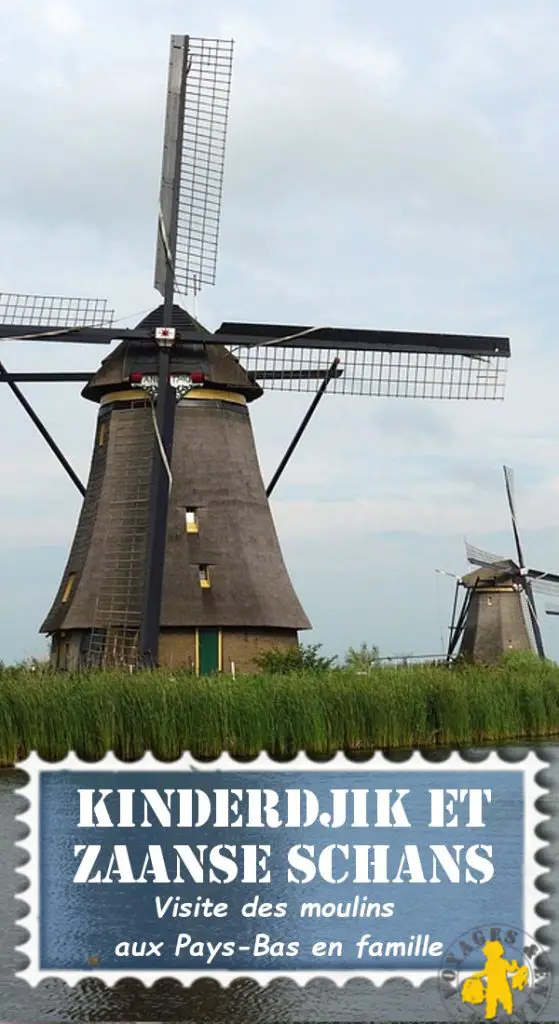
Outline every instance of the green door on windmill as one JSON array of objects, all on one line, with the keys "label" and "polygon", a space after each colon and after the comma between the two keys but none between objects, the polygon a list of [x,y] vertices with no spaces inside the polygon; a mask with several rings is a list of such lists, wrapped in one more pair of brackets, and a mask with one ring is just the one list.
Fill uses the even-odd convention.
[{"label": "green door on windmill", "polygon": [[198,675],[208,675],[220,671],[221,667],[220,663],[221,659],[221,641],[220,630],[213,628],[200,628],[198,632]]}]

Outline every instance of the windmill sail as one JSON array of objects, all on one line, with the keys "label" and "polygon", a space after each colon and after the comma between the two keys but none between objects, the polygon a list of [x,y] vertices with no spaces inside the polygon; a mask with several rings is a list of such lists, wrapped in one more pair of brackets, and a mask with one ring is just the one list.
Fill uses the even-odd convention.
[{"label": "windmill sail", "polygon": [[[84,327],[103,328],[110,327],[114,320],[114,310],[108,308],[107,300],[95,298],[55,296],[0,292],[0,322],[7,327],[11,324],[15,329],[14,338],[21,340],[48,340],[55,337],[57,341],[72,340],[72,329]],[[29,324],[42,329],[35,335],[29,336],[16,329]],[[2,337],[6,340],[10,335],[4,332]],[[99,337],[98,343],[103,343]]]},{"label": "windmill sail", "polygon": [[173,35],[171,41],[166,124],[162,171],[154,285],[164,297],[168,265],[172,263],[175,291],[187,295],[196,293],[201,286],[215,283],[233,55],[233,41]]},{"label": "windmill sail", "polygon": [[508,349],[506,339],[429,334],[416,332],[370,331],[324,327],[223,323],[217,333],[227,335],[232,344],[231,350],[241,358],[247,371],[264,381],[266,389],[313,391],[312,379],[325,374],[335,358],[339,358],[341,371],[329,387],[329,394],[431,399],[498,399],[503,397]]},{"label": "windmill sail", "polygon": [[544,572],[539,570],[527,569],[526,575],[530,582],[530,585],[533,590],[540,593],[559,597],[559,575],[551,572]]},{"label": "windmill sail", "polygon": [[543,651],[540,652],[538,645],[538,637],[534,628],[534,621],[538,622],[537,613],[533,599],[533,595],[526,590],[520,595],[521,604],[527,631],[529,636],[532,649],[536,651],[542,657],[544,656]]},{"label": "windmill sail", "polygon": [[500,566],[508,565],[510,560],[503,556],[494,554],[474,546],[465,541],[467,559],[470,564],[481,567]]},{"label": "windmill sail", "polygon": [[[520,568],[524,570],[525,566],[518,528],[513,493],[513,470],[505,465],[503,468],[507,498],[511,520],[513,534]],[[538,653],[543,659],[544,655],[543,642],[532,588],[528,574],[525,579],[525,586],[526,602],[536,647]]]},{"label": "windmill sail", "polygon": [[507,498],[511,520],[513,533],[519,566],[524,569],[524,561],[517,524],[516,514],[514,505],[513,490],[514,484],[513,475],[513,471],[510,467],[504,466],[503,469],[505,481],[505,485]]}]

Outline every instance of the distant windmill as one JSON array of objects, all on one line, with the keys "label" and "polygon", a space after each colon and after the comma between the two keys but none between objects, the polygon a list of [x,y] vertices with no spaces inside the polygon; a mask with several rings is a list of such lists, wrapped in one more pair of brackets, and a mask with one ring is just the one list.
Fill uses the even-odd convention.
[{"label": "distant windmill", "polygon": [[[511,468],[503,467],[506,491],[516,551],[516,561],[481,550],[466,543],[467,560],[478,569],[457,579],[447,655],[449,660],[457,650],[464,660],[484,664],[496,664],[507,651],[533,651],[543,658],[544,651],[533,591],[559,595],[559,574],[526,568],[518,528],[513,493],[513,476]],[[458,597],[460,588],[464,588],[465,596],[458,612]]]},{"label": "distant windmill", "polygon": [[[503,396],[505,368],[511,349],[507,338],[225,322],[213,334],[175,303],[175,294],[195,295],[203,285],[214,285],[232,64],[233,42],[173,35],[171,44],[155,277],[164,302],[133,329],[116,328],[104,302],[15,295],[0,296],[0,338],[96,344],[120,343],[97,370],[87,373],[8,373],[0,363],[0,376],[21,403],[84,498],[75,537],[55,600],[41,628],[52,637],[52,662],[62,669],[93,665],[191,665],[201,674],[228,669],[233,661],[239,671],[253,669],[258,652],[278,646],[291,647],[310,624],[294,592],[281,553],[268,499],[326,389],[337,394],[446,399],[497,399]],[[100,406],[88,483],[85,488],[17,385],[27,382],[83,381],[83,396]],[[267,488],[262,481],[247,405],[272,388],[314,392],[313,401]],[[350,541],[337,526],[333,542],[347,549]]]}]

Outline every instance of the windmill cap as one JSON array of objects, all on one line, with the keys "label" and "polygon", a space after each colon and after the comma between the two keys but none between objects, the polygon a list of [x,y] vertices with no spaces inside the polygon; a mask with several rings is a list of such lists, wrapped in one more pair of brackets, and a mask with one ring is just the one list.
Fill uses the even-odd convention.
[{"label": "windmill cap", "polygon": [[[250,402],[263,394],[262,388],[250,376],[233,354],[222,344],[212,344],[213,336],[182,308],[174,304],[172,315],[172,325],[180,335],[180,331],[199,332],[200,341],[176,341],[171,349],[171,372],[177,374],[203,373],[206,384],[215,390],[233,391],[244,396]],[[159,351],[155,338],[152,340],[124,340],[104,359],[99,368],[82,390],[82,397],[98,403],[105,394],[127,388],[132,373],[157,374]],[[160,305],[135,326],[152,332],[163,324],[163,305]]]},{"label": "windmill cap", "polygon": [[513,560],[505,560],[494,565],[476,569],[462,577],[461,581],[464,586],[469,587],[473,587],[482,584],[491,585],[497,583],[503,583],[514,580],[523,574],[519,566]]}]

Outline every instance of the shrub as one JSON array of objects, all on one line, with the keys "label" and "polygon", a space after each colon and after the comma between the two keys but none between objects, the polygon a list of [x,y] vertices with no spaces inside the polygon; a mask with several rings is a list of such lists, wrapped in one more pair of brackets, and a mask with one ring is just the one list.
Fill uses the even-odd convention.
[{"label": "shrub", "polygon": [[379,663],[379,648],[375,645],[368,646],[364,641],[357,650],[351,646],[346,653],[344,663],[344,667],[356,671],[369,671]]},{"label": "shrub", "polygon": [[322,649],[322,644],[308,645],[301,644],[287,649],[274,648],[258,655],[255,659],[257,666],[268,674],[283,674],[301,671],[315,673],[328,672],[333,668],[337,658],[321,656],[318,652]]}]

